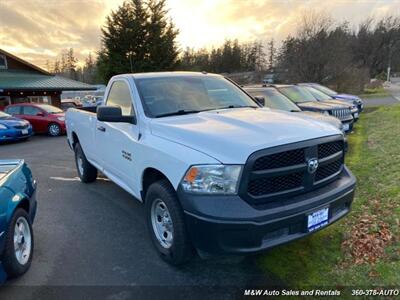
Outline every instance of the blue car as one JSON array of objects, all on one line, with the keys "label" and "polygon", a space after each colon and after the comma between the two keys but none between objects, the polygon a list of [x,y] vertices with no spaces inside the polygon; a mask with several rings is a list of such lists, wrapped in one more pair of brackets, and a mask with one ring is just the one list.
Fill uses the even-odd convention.
[{"label": "blue car", "polygon": [[0,246],[1,262],[3,267],[9,278],[17,277],[25,273],[29,268],[31,263],[34,246],[34,242],[32,226],[36,213],[36,207],[37,207],[35,195],[36,187],[36,182],[33,178],[30,170],[23,160],[0,160]]},{"label": "blue car", "polygon": [[358,113],[362,112],[364,108],[364,104],[361,98],[355,95],[347,94],[342,94],[335,91],[322,85],[315,83],[305,83],[299,85],[306,85],[311,86],[316,89],[335,99],[339,100],[343,100],[349,103],[351,103],[355,105],[358,109]]},{"label": "blue car", "polygon": [[16,118],[4,112],[0,111],[0,142],[11,141],[25,140],[32,136],[33,132],[31,124],[28,121]]}]

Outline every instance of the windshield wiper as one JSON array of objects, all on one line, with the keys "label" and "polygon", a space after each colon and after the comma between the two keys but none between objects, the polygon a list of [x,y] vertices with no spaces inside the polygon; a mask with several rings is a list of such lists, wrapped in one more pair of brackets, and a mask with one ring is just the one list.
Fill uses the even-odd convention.
[{"label": "windshield wiper", "polygon": [[162,114],[155,116],[157,118],[170,116],[181,115],[197,113],[202,112],[198,110],[178,110],[178,111],[167,113]]},{"label": "windshield wiper", "polygon": [[239,108],[259,108],[258,106],[244,105],[243,106],[239,105],[229,105],[229,106],[214,108],[214,110],[224,109]]}]

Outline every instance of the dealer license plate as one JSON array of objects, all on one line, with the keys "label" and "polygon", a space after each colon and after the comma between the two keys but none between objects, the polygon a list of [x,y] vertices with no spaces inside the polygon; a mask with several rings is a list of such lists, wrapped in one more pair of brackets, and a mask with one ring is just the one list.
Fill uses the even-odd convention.
[{"label": "dealer license plate", "polygon": [[22,134],[25,135],[29,134],[28,133],[28,129],[24,129],[23,131],[22,129]]},{"label": "dealer license plate", "polygon": [[343,124],[343,129],[344,131],[348,131],[349,129],[349,124]]},{"label": "dealer license plate", "polygon": [[308,215],[308,231],[310,232],[318,229],[328,224],[329,212],[329,208],[323,208],[323,209],[316,211]]}]

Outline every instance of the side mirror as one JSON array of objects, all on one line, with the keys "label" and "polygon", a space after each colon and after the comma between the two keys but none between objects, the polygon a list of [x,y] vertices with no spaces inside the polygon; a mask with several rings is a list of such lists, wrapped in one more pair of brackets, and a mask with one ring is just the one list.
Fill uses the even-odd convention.
[{"label": "side mirror", "polygon": [[261,96],[255,96],[254,98],[260,105],[265,106],[265,98]]},{"label": "side mirror", "polygon": [[121,107],[117,106],[100,106],[98,107],[97,108],[97,118],[99,121],[106,122],[127,123],[136,124],[136,120],[135,116],[123,116],[122,113]]}]

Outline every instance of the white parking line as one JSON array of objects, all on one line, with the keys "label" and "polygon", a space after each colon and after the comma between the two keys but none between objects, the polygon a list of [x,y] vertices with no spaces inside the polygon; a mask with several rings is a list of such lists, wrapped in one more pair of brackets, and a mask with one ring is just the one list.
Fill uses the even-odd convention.
[{"label": "white parking line", "polygon": [[[62,177],[51,177],[49,178],[53,180],[64,181],[80,181],[79,177],[68,178]],[[111,181],[107,178],[97,178],[97,180],[107,181]]]},{"label": "white parking line", "polygon": [[68,178],[60,177],[50,177],[50,179],[61,181],[80,181],[79,177]]}]

